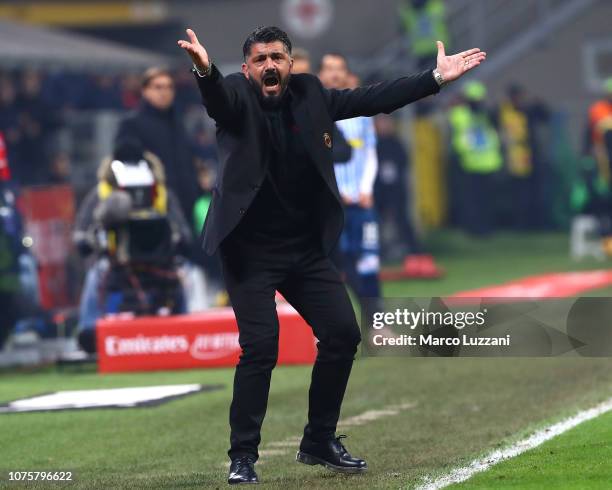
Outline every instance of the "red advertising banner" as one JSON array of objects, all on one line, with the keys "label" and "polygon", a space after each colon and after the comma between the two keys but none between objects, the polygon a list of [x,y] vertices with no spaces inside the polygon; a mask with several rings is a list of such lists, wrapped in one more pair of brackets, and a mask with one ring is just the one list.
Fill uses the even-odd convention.
[{"label": "red advertising banner", "polygon": [[[165,317],[111,318],[99,320],[96,327],[98,354],[98,369],[100,373],[135,371],[143,371],[213,367],[231,367],[237,364],[241,350],[238,341],[238,331],[234,314],[232,308],[216,308],[203,313]],[[279,305],[277,309],[280,327],[278,364],[312,364],[316,356],[316,340],[311,329],[293,308],[288,305]]]},{"label": "red advertising banner", "polygon": [[20,198],[20,207],[25,223],[25,233],[33,239],[33,253],[39,265],[39,276],[41,303],[44,308],[51,308],[69,306],[70,302],[66,264],[67,259],[72,250],[71,233],[75,215],[74,193],[69,185],[50,186],[27,188],[23,189]]}]

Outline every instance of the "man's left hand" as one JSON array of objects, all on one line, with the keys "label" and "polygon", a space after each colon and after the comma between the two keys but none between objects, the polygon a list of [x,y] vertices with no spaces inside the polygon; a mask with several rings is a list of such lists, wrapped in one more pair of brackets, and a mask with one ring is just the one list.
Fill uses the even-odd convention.
[{"label": "man's left hand", "polygon": [[447,83],[457,79],[470,70],[477,66],[486,59],[486,53],[482,51],[478,48],[474,48],[454,55],[446,56],[444,45],[441,41],[437,41],[438,52],[437,57],[437,69]]}]

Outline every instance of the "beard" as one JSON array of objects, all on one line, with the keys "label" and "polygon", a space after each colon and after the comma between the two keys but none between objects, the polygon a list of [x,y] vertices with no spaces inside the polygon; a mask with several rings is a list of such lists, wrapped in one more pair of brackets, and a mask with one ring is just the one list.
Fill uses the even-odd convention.
[{"label": "beard", "polygon": [[278,95],[264,95],[263,91],[262,82],[257,82],[253,77],[249,77],[248,80],[255,92],[261,105],[264,110],[278,110],[281,106],[286,93],[286,89],[291,75],[289,73],[284,79],[279,76],[280,84],[280,91]]}]

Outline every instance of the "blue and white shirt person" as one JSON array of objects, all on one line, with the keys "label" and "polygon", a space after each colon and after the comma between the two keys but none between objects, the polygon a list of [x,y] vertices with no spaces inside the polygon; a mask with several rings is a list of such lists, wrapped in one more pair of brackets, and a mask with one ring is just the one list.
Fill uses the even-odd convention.
[{"label": "blue and white shirt person", "polygon": [[378,167],[378,162],[376,148],[376,138],[373,121],[370,117],[359,117],[351,119],[338,121],[337,125],[352,149],[352,157],[347,163],[334,165],[335,173],[340,193],[346,204],[358,204],[363,200],[363,196],[372,196]]},{"label": "blue and white shirt person", "polygon": [[352,157],[348,162],[334,165],[336,178],[341,196],[346,205],[345,212],[345,226],[340,243],[340,250],[344,256],[346,262],[351,263],[359,279],[358,294],[362,297],[379,297],[378,271],[380,267],[379,252],[378,220],[373,207],[372,197],[378,166],[376,147],[376,138],[373,121],[370,117],[360,117],[336,122],[338,127],[352,149]]}]

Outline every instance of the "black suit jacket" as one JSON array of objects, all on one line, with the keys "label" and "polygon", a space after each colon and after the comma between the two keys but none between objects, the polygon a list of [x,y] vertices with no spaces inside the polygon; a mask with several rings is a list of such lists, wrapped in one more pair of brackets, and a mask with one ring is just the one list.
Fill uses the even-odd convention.
[{"label": "black suit jacket", "polygon": [[[203,245],[206,253],[212,255],[223,240],[238,224],[255,197],[264,179],[271,145],[265,118],[256,93],[242,73],[235,73],[224,78],[214,65],[211,75],[205,78],[196,76],[203,102],[210,117],[216,121],[220,168],[203,232]],[[333,167],[332,139],[334,128],[334,121],[362,116],[372,116],[381,112],[389,113],[409,103],[440,91],[429,69],[416,75],[349,90],[326,90],[316,76],[306,74],[292,75],[287,89],[291,92],[291,112],[313,163],[325,182],[324,192],[317,196],[313,195],[313,204],[316,208],[323,250],[326,254],[333,248],[343,228],[343,212]]]}]

